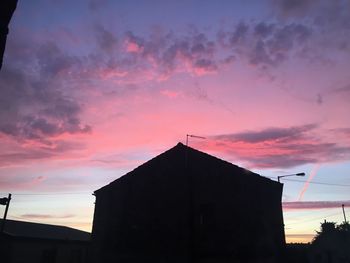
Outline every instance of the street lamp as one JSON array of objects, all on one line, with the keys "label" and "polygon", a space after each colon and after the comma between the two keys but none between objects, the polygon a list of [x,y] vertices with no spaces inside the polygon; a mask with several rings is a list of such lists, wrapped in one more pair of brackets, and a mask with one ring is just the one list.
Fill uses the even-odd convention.
[{"label": "street lamp", "polygon": [[305,173],[303,172],[301,173],[297,173],[293,174],[283,175],[277,177],[278,181],[279,182],[280,182],[280,178],[292,176],[305,176]]}]

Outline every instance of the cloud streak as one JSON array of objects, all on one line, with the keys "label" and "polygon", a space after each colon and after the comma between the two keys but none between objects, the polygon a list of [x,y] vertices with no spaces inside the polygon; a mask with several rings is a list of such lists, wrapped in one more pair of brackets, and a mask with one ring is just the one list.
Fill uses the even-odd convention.
[{"label": "cloud streak", "polygon": [[219,152],[227,156],[231,159],[238,159],[247,163],[250,167],[257,168],[287,168],[305,164],[316,163],[330,162],[342,160],[350,160],[350,151],[348,145],[339,145],[335,142],[324,141],[320,138],[316,136],[316,130],[318,126],[314,124],[308,124],[301,126],[297,126],[286,128],[269,128],[258,131],[250,131],[237,133],[208,136],[209,139],[204,142],[198,142],[198,146],[209,151]]},{"label": "cloud streak", "polygon": [[350,202],[349,200],[345,200],[343,201],[308,201],[288,202],[284,202],[282,203],[284,211],[285,210],[315,210],[324,209],[341,208],[343,203],[346,207],[350,207]]},{"label": "cloud streak", "polygon": [[72,218],[76,216],[72,214],[59,215],[43,214],[42,214],[24,214],[19,216],[24,219],[63,219]]},{"label": "cloud streak", "polygon": [[312,170],[308,178],[303,187],[302,191],[301,191],[299,196],[298,201],[302,201],[303,197],[306,192],[308,188],[310,183],[316,175],[316,174],[320,167],[320,164],[316,164]]}]

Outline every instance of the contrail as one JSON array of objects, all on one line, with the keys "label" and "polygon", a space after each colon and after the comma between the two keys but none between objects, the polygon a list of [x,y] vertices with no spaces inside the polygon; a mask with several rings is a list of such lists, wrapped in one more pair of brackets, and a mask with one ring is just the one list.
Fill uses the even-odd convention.
[{"label": "contrail", "polygon": [[298,201],[302,201],[302,199],[309,186],[310,183],[315,176],[321,165],[322,164],[316,164],[313,168],[310,173],[310,175],[305,183],[301,192],[299,196]]}]

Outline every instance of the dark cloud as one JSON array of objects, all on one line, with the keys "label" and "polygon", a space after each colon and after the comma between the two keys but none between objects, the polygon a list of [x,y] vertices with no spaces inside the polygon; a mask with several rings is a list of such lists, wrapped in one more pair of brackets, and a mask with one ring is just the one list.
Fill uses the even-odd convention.
[{"label": "dark cloud", "polygon": [[244,22],[241,22],[236,25],[232,31],[230,30],[224,31],[226,30],[219,30],[217,33],[217,40],[220,45],[225,48],[229,48],[234,49],[239,47],[240,45],[244,44],[248,36],[250,26]]},{"label": "dark cloud", "polygon": [[184,40],[177,40],[177,41],[165,50],[161,57],[161,65],[165,66],[166,71],[169,71],[175,69],[175,64],[176,66],[177,59],[179,56],[189,60],[190,56],[190,45],[188,41]]},{"label": "dark cloud", "polygon": [[220,30],[217,34],[217,42],[222,48],[231,50],[231,56],[237,56],[242,59],[247,61],[254,65],[265,67],[276,66],[287,59],[295,56],[297,52],[304,49],[308,39],[311,37],[313,29],[309,26],[299,23],[294,22],[282,23],[269,23],[263,22],[246,24],[242,22],[232,31]]},{"label": "dark cloud", "polygon": [[272,0],[272,3],[283,16],[302,16],[307,14],[313,7],[321,2],[320,0]]},{"label": "dark cloud", "polygon": [[88,125],[81,124],[80,116],[82,108],[79,102],[73,97],[67,96],[65,91],[66,87],[62,79],[55,77],[60,74],[65,81],[70,78],[70,73],[79,71],[81,65],[80,61],[77,57],[66,55],[55,43],[49,42],[39,46],[32,51],[31,59],[31,64],[28,65],[26,59],[23,60],[24,66],[18,62],[10,63],[0,72],[0,88],[2,95],[0,98],[0,134],[6,135],[18,141],[32,140],[47,144],[56,136],[66,133],[74,134],[79,133],[86,133],[91,131],[91,127]]},{"label": "dark cloud", "polygon": [[299,139],[304,136],[308,132],[316,128],[318,126],[314,124],[308,124],[308,125],[286,128],[269,128],[259,131],[251,131],[239,133],[222,135],[215,136],[214,139],[225,140],[246,142],[250,143],[254,143],[270,141],[282,141]]},{"label": "dark cloud", "polygon": [[256,149],[256,155],[248,156],[244,156],[252,166],[256,167],[265,168],[272,168],[276,167],[285,168],[293,167],[305,164],[339,161],[345,161],[350,159],[350,150],[348,146],[342,146],[335,143],[321,143],[317,142],[307,143],[296,141],[295,143],[281,142],[260,146],[262,145],[250,145],[251,149]]},{"label": "dark cloud", "polygon": [[280,154],[269,154],[257,156],[251,156],[251,157],[248,162],[254,167],[261,168],[289,168],[306,164],[313,163],[317,163],[319,159],[305,156],[300,156],[296,153],[292,155],[284,154],[278,155]]},{"label": "dark cloud", "polygon": [[350,85],[346,85],[346,86],[338,88],[332,90],[332,93],[350,93]]},{"label": "dark cloud", "polygon": [[41,139],[42,144],[38,147],[34,147],[28,148],[24,146],[20,146],[11,150],[10,152],[4,153],[6,152],[0,154],[0,166],[5,166],[21,162],[21,163],[28,162],[35,160],[46,159],[64,154],[71,153],[75,151],[84,149],[84,145],[74,142],[69,141],[57,140],[53,141],[48,139]]},{"label": "dark cloud", "polygon": [[108,53],[110,53],[117,50],[118,40],[116,36],[111,32],[106,29],[102,26],[101,25],[97,25],[96,28],[96,35],[97,42],[100,48],[104,51]]},{"label": "dark cloud", "polygon": [[105,6],[108,1],[109,0],[89,0],[88,5],[89,9],[92,11],[96,11],[101,8]]},{"label": "dark cloud", "polygon": [[268,37],[273,33],[275,26],[274,24],[268,24],[264,22],[259,22],[254,28],[254,32],[257,37],[264,38]]},{"label": "dark cloud", "polygon": [[231,32],[233,33],[229,35],[229,42],[231,45],[235,45],[238,43],[243,41],[247,34],[249,29],[249,25],[245,24],[244,22],[240,22],[236,27],[234,32]]},{"label": "dark cloud", "polygon": [[26,79],[26,76],[18,71],[16,73],[12,72],[6,72],[4,69],[0,83],[0,89],[4,92],[0,100],[1,104],[0,109],[0,130],[3,134],[11,136],[19,140],[48,140],[52,137],[65,133],[83,133],[90,132],[91,127],[87,125],[82,125],[79,116],[81,109],[78,103],[71,99],[65,97],[60,91],[50,90],[50,87],[41,87],[34,84],[30,79]]},{"label": "dark cloud", "polygon": [[282,59],[282,57],[277,57],[275,58],[271,57],[266,46],[265,42],[261,41],[258,41],[250,56],[250,60],[249,62],[254,65],[261,65],[259,64],[268,65],[274,65],[277,61]]},{"label": "dark cloud", "polygon": [[307,0],[271,0],[272,7],[278,18],[282,18],[282,21],[288,20],[291,21],[298,21],[303,20],[317,28],[319,32],[323,34],[323,46],[327,45],[336,47],[337,45],[341,50],[347,47],[349,42],[350,16],[350,1]]},{"label": "dark cloud", "polygon": [[5,126],[2,130],[4,134],[10,135],[14,137],[26,140],[39,140],[42,142],[49,141],[51,137],[54,137],[61,134],[66,133],[87,133],[91,131],[91,127],[87,125],[82,126],[79,119],[73,117],[65,118],[49,118],[45,116],[41,115],[37,116],[29,115],[24,115],[17,119],[15,126]]},{"label": "dark cloud", "polygon": [[282,27],[276,30],[275,31],[272,38],[268,40],[269,49],[271,53],[282,52],[287,52],[291,50],[295,44],[302,44],[311,34],[311,29],[304,25],[300,24],[294,24],[294,23]]},{"label": "dark cloud", "polygon": [[345,136],[346,138],[350,138],[350,128],[339,128],[331,130],[331,132],[335,132],[337,136]]},{"label": "dark cloud", "polygon": [[[180,71],[189,70],[192,74],[196,69],[208,72],[215,71],[217,68],[217,62],[215,59],[215,43],[209,40],[205,34],[201,33],[195,33],[181,37],[177,36],[171,32],[166,33],[161,35],[145,37],[136,35],[135,33],[129,31],[124,35],[127,54],[123,55],[123,60],[119,60],[118,67],[128,67],[128,69],[134,70],[138,68],[151,68],[157,73],[168,75],[178,70]],[[188,68],[184,67],[184,63],[188,65]]]},{"label": "dark cloud", "polygon": [[255,28],[255,36],[256,44],[251,53],[250,54],[250,62],[255,65],[278,65],[289,57],[294,55],[293,52],[296,49],[300,49],[307,40],[308,40],[312,33],[311,29],[305,25],[292,23],[284,26],[279,26],[272,24],[267,25],[263,23],[259,23]]},{"label": "dark cloud", "polygon": [[72,214],[59,215],[43,214],[42,214],[24,214],[19,216],[24,219],[61,219],[72,218],[76,216]]},{"label": "dark cloud", "polygon": [[195,62],[194,64],[195,68],[202,69],[208,72],[212,71],[216,71],[217,70],[217,66],[216,65],[212,60],[206,59],[200,59],[196,61]]},{"label": "dark cloud", "polygon": [[[163,78],[179,72],[186,72],[192,74],[216,72],[221,67],[237,62],[244,61],[263,69],[277,66],[284,62],[295,58],[310,59],[315,56],[302,56],[302,52],[312,52],[309,45],[316,27],[304,22],[288,21],[279,23],[273,22],[241,22],[229,28],[223,27],[217,31],[214,38],[209,33],[196,29],[190,30],[183,34],[171,31],[151,31],[149,35],[139,34],[133,31],[128,31],[118,36],[108,31],[103,26],[97,26],[96,42],[102,51],[108,53],[108,57],[99,51],[89,56],[91,65],[96,65],[100,68],[116,69],[127,74],[121,74],[120,78],[130,79],[132,72],[152,72],[153,76]],[[81,63],[71,56],[67,56],[59,65],[52,64],[53,69],[62,65],[70,68]]]},{"label": "dark cloud", "polygon": [[[317,134],[318,126],[314,124],[307,124],[309,125],[298,126],[287,128],[270,128],[258,131],[252,131],[230,134],[219,135],[213,136],[205,142],[199,142],[203,148],[207,148],[211,150],[219,151],[233,159],[239,159],[247,163],[249,166],[259,168],[287,168],[310,163],[318,163],[350,160],[350,149],[349,145],[340,145],[336,142],[328,141],[323,141]],[[333,133],[339,133],[339,131],[333,131]]]},{"label": "dark cloud", "polygon": [[53,77],[63,71],[67,71],[71,69],[75,66],[79,67],[80,63],[79,58],[74,56],[70,56],[61,51],[55,43],[51,42],[47,42],[39,47],[37,54],[37,61],[39,65],[41,71],[41,75],[47,77]]},{"label": "dark cloud", "polygon": [[225,64],[230,64],[236,61],[237,57],[236,59],[236,56],[232,55],[230,55],[228,56],[221,61],[223,63],[221,64],[227,65]]},{"label": "dark cloud", "polygon": [[44,159],[59,155],[76,150],[80,150],[84,148],[84,145],[79,144],[79,143],[60,140],[56,140],[54,141],[50,141],[46,144],[40,145],[40,147],[34,147],[30,149],[20,146],[19,148],[15,148],[9,153],[4,153],[0,154],[0,165],[6,164],[10,164],[11,162],[26,161],[34,160],[39,159]]},{"label": "dark cloud", "polygon": [[4,154],[0,154],[0,166],[8,165],[12,163],[15,163],[21,161],[42,159],[48,158],[53,156],[55,155],[51,152],[47,152],[39,150],[27,150],[25,151],[12,153]]}]

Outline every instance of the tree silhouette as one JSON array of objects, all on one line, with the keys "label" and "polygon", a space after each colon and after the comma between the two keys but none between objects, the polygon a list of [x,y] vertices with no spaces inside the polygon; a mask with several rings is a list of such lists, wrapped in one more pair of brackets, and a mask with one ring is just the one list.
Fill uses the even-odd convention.
[{"label": "tree silhouette", "polygon": [[329,222],[325,221],[324,223],[321,223],[321,230],[317,234],[312,242],[311,247],[310,256],[311,254],[311,262],[330,263],[350,262],[350,226],[348,222],[345,222],[339,225],[334,222]]}]

